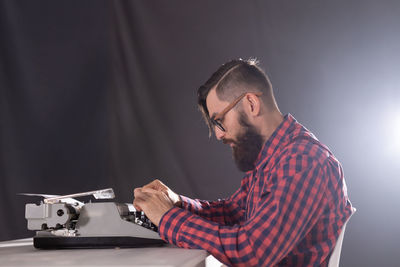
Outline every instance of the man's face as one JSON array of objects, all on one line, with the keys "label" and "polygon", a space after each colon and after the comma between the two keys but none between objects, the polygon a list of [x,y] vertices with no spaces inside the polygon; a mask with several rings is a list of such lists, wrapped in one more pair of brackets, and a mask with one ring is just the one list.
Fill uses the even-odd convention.
[{"label": "man's face", "polygon": [[[214,131],[217,139],[222,140],[224,144],[228,144],[231,146],[234,160],[239,170],[244,171],[248,171],[254,169],[255,162],[263,144],[263,139],[254,126],[250,124],[245,113],[237,109],[233,109],[227,113],[221,121],[226,131],[223,131],[217,127],[214,127]],[[229,105],[229,102],[219,100],[216,93],[215,89],[212,89],[208,95],[206,101],[210,117],[219,113],[227,106]],[[241,106],[241,103],[237,104]]]}]

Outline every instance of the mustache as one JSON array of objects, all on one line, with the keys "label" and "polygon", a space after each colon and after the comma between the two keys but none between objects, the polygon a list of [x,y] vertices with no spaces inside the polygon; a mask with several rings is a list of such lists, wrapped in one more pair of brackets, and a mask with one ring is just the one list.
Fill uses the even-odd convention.
[{"label": "mustache", "polygon": [[230,144],[231,143],[236,144],[236,142],[234,140],[230,139],[224,139],[222,140],[223,144]]}]

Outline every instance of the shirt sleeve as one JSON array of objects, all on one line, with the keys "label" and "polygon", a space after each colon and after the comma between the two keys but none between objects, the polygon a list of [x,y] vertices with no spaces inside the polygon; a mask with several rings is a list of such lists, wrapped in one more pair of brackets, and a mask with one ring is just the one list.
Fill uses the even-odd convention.
[{"label": "shirt sleeve", "polygon": [[174,207],[164,214],[160,222],[159,229],[160,236],[167,242],[172,243],[180,247],[205,249],[225,264],[239,266],[271,266],[275,265],[292,250],[297,243],[309,232],[322,212],[325,205],[324,194],[328,179],[323,179],[323,170],[316,161],[305,155],[296,155],[281,161],[273,175],[264,172],[259,178],[264,180],[265,185],[259,195],[258,203],[255,203],[255,210],[250,218],[241,224],[226,226],[194,214],[187,210]]},{"label": "shirt sleeve", "polygon": [[242,180],[241,187],[230,197],[226,199],[222,199],[217,201],[209,201],[197,199],[191,199],[185,196],[180,196],[182,203],[182,208],[187,210],[205,219],[224,225],[232,225],[240,223],[244,220],[245,212],[245,202],[248,189],[247,188],[248,176],[245,176]]}]

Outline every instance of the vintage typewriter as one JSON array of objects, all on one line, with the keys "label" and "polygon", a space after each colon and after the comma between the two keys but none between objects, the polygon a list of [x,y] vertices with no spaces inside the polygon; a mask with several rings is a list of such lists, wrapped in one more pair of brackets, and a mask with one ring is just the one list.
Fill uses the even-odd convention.
[{"label": "vintage typewriter", "polygon": [[75,248],[98,248],[121,247],[135,247],[158,246],[164,244],[157,231],[157,227],[145,216],[143,212],[136,211],[132,204],[109,202],[92,202],[84,203],[74,198],[93,195],[97,199],[111,199],[115,197],[112,188],[62,196],[35,194],[24,194],[24,195],[45,197],[37,204],[32,203],[26,204],[25,215],[27,222],[28,229],[37,231],[33,239],[34,243],[34,247],[42,249]]}]

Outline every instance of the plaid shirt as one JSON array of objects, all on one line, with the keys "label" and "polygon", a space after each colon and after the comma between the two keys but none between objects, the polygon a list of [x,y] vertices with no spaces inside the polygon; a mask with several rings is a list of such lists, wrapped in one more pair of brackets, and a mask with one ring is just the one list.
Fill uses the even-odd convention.
[{"label": "plaid shirt", "polygon": [[256,168],[246,173],[238,190],[230,198],[211,202],[191,199],[182,196],[183,208],[174,207],[164,214],[159,225],[159,234],[165,241],[181,247],[203,249],[209,252],[219,260],[227,265],[244,266],[326,266],[342,227],[351,214],[351,205],[347,193],[341,165],[326,146],[322,144],[289,114],[266,142],[257,160]]}]

